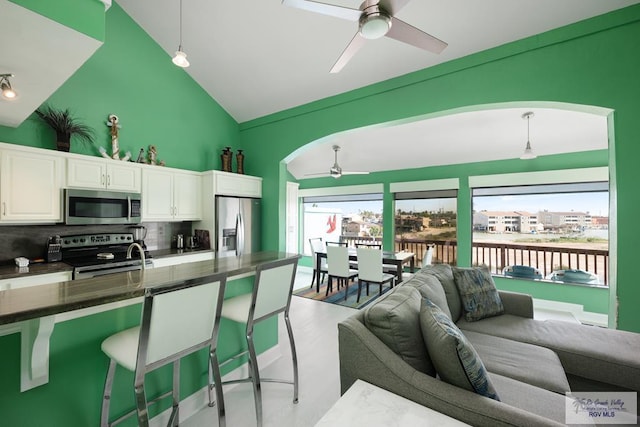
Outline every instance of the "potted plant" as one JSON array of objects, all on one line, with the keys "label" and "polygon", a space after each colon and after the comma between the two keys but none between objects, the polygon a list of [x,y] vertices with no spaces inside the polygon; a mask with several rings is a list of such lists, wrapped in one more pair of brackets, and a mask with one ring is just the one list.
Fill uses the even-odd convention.
[{"label": "potted plant", "polygon": [[91,144],[94,142],[94,132],[92,128],[80,122],[70,114],[69,109],[60,110],[46,105],[36,110],[36,114],[56,132],[57,150],[69,152],[71,137],[75,137],[80,141]]}]

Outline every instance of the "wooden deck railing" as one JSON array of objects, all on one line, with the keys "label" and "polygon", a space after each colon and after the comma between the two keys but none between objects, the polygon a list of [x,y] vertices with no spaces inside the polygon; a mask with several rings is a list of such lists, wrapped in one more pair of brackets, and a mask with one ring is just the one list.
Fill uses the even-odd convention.
[{"label": "wooden deck railing", "polygon": [[[490,243],[474,242],[472,246],[472,266],[487,265],[492,273],[501,274],[504,267],[512,265],[525,265],[538,268],[544,277],[559,269],[580,269],[588,271],[598,276],[601,284],[608,285],[608,272],[609,250],[601,250],[550,246],[526,245],[511,243]],[[453,265],[457,265],[457,242],[448,240],[402,239],[395,240],[395,250],[413,252],[416,256],[416,267],[421,266],[421,262],[428,245],[435,245],[432,263],[447,263]],[[355,246],[355,243],[381,242],[381,238],[349,237],[343,237],[339,240],[348,242],[349,246]]]}]

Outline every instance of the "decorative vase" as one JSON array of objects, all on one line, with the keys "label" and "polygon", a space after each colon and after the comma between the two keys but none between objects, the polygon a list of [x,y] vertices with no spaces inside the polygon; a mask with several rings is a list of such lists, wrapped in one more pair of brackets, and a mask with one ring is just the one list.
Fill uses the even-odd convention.
[{"label": "decorative vase", "polygon": [[244,161],[244,157],[243,150],[239,149],[236,156],[237,164],[237,173],[240,174],[244,174],[244,167],[243,163]]},{"label": "decorative vase", "polygon": [[221,166],[222,164],[221,170],[227,172],[232,172],[232,151],[231,153],[230,147],[226,147],[222,152],[221,157]]},{"label": "decorative vase", "polygon": [[66,133],[62,133],[56,132],[57,137],[56,146],[58,151],[69,152],[70,150],[70,141],[71,135]]}]

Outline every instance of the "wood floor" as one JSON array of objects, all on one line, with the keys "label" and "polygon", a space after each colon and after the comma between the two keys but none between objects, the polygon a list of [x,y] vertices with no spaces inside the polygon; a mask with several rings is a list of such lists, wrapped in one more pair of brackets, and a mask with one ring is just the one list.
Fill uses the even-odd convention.
[{"label": "wood floor", "polygon": [[[263,384],[262,390],[263,402],[263,426],[268,427],[302,427],[315,425],[336,401],[340,398],[337,323],[353,314],[356,310],[349,308],[294,296],[291,304],[290,315],[298,354],[299,376],[299,404],[292,404],[293,388],[289,385],[270,383]],[[224,389],[227,427],[256,426],[255,413],[251,384],[242,384]],[[279,330],[281,347],[283,356],[268,366],[261,368],[261,375],[265,377],[292,379],[291,358],[283,319],[281,317]],[[217,426],[216,408],[207,408],[180,424],[189,427]],[[310,285],[311,277],[310,271],[302,269],[297,278],[296,288]]]}]

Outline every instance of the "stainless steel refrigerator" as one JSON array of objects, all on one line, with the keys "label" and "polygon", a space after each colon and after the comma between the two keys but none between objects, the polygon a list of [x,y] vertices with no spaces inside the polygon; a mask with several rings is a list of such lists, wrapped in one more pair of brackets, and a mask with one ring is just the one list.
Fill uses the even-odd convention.
[{"label": "stainless steel refrigerator", "polygon": [[218,257],[223,257],[238,256],[252,253],[260,250],[260,238],[261,234],[260,225],[261,201],[259,199],[217,196],[215,200],[216,238],[216,251]]}]

